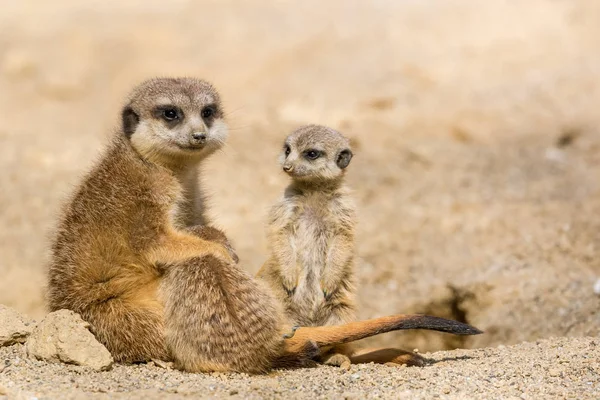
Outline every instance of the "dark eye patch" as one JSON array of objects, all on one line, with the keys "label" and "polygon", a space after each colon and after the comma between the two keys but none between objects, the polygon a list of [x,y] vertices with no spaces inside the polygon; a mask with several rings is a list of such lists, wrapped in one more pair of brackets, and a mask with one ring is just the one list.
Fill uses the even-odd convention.
[{"label": "dark eye patch", "polygon": [[171,125],[175,125],[179,123],[184,117],[183,111],[179,107],[171,105],[161,105],[154,108],[153,113],[154,117],[162,119]]},{"label": "dark eye patch", "polygon": [[314,149],[308,149],[303,152],[304,157],[309,160],[315,160],[324,154],[322,153],[324,152]]},{"label": "dark eye patch", "polygon": [[219,108],[218,104],[210,104],[203,107],[200,113],[200,115],[206,125],[206,126],[210,128],[215,120],[222,117],[222,113]]},{"label": "dark eye patch", "polygon": [[285,144],[284,147],[284,151],[286,158],[291,152],[291,147],[287,144]]},{"label": "dark eye patch", "polygon": [[211,119],[215,117],[217,112],[216,106],[212,105],[207,105],[209,106],[205,106],[201,111],[201,117],[204,119]]}]

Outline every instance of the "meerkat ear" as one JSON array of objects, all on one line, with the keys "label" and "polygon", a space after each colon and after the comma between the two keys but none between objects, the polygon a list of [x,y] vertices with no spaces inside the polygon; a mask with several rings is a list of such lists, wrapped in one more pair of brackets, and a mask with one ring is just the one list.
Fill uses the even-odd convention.
[{"label": "meerkat ear", "polygon": [[128,138],[134,133],[137,126],[139,122],[139,116],[135,113],[131,107],[128,106],[123,109],[122,114],[122,127],[123,131]]},{"label": "meerkat ear", "polygon": [[345,169],[349,164],[353,156],[353,154],[350,149],[343,149],[338,155],[336,161],[337,166],[341,169]]}]

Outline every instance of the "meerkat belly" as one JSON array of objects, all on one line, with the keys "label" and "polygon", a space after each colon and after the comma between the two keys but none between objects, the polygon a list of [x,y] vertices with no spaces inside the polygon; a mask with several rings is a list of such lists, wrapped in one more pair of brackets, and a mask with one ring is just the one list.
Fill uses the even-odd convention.
[{"label": "meerkat belly", "polygon": [[297,261],[299,265],[300,275],[295,297],[296,304],[301,308],[305,318],[309,321],[313,321],[318,313],[319,308],[323,306],[324,300],[323,291],[321,287],[321,278],[326,266],[329,242],[331,229],[329,229],[328,223],[320,214],[309,211],[302,215],[297,222],[295,228],[295,241],[297,252]]}]

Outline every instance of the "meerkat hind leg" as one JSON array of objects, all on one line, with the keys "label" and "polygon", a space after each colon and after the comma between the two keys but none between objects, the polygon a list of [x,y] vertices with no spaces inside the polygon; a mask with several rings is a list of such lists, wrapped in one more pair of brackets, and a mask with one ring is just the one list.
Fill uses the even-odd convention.
[{"label": "meerkat hind leg", "polygon": [[231,371],[253,373],[265,373],[272,367],[272,363],[283,351],[283,340],[281,336],[279,314],[274,300],[247,274],[235,265],[224,263],[211,255],[171,265],[167,268],[163,283],[163,293],[165,293],[165,316],[167,345],[172,354],[177,367],[190,372]]},{"label": "meerkat hind leg", "polygon": [[[125,363],[146,362],[154,358],[170,361],[170,357],[165,344],[163,332],[164,323],[162,306],[155,300],[136,299],[136,302],[116,297],[107,301],[92,306],[80,312],[82,318],[90,323],[96,336],[107,348],[116,361]],[[124,325],[128,329],[123,329]]]},{"label": "meerkat hind leg", "polygon": [[321,356],[320,360],[323,364],[333,366],[339,367],[349,371],[351,364],[355,363],[352,360],[352,353],[353,353],[351,345],[346,344],[336,346]]},{"label": "meerkat hind leg", "polygon": [[358,351],[350,357],[352,364],[372,363],[391,365],[424,366],[426,362],[425,358],[418,354],[400,349],[394,348],[377,348],[375,349],[362,349]]},{"label": "meerkat hind leg", "polygon": [[309,368],[315,367],[319,364],[315,360],[321,353],[318,345],[314,341],[310,341],[305,342],[302,348],[293,352],[284,352],[275,359],[272,365],[273,368],[280,369]]}]

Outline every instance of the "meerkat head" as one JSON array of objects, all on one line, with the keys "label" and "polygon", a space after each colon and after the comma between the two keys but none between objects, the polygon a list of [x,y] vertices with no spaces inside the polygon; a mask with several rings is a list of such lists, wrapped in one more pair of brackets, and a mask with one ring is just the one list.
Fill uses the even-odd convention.
[{"label": "meerkat head", "polygon": [[297,181],[310,182],[318,182],[335,181],[342,177],[352,158],[353,154],[350,148],[349,140],[338,132],[328,127],[316,125],[307,125],[297,129],[286,138],[280,160],[284,172]]},{"label": "meerkat head", "polygon": [[145,81],[133,90],[122,112],[122,130],[124,135],[129,138],[133,147],[144,157],[165,166],[182,166],[199,161],[223,146],[229,132],[223,118],[223,111],[218,93],[209,82],[191,78],[159,78]]}]

